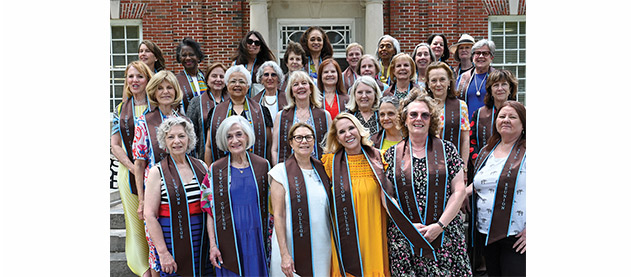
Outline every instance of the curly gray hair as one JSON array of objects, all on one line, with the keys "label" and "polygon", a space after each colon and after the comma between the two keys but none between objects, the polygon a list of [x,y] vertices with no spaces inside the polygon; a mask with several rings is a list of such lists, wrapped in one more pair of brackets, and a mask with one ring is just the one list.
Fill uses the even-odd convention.
[{"label": "curly gray hair", "polygon": [[180,125],[183,127],[188,138],[188,143],[186,149],[186,153],[190,153],[195,147],[197,140],[194,130],[193,125],[186,119],[182,117],[172,117],[167,119],[166,119],[161,123],[157,129],[157,138],[159,147],[169,153],[166,143],[166,136],[173,126]]},{"label": "curly gray hair", "polygon": [[278,76],[279,84],[279,88],[281,87],[284,80],[284,75],[281,68],[276,62],[272,61],[265,61],[259,68],[256,74],[256,79],[258,83],[260,83],[266,67],[271,67],[277,75]]}]

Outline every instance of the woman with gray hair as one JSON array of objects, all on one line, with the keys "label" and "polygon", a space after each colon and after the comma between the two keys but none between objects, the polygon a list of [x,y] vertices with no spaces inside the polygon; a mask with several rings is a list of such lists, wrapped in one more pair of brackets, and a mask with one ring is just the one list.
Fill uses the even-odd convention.
[{"label": "woman with gray hair", "polygon": [[277,112],[287,105],[287,102],[285,92],[280,90],[281,85],[284,79],[284,75],[279,65],[273,61],[267,61],[262,64],[256,74],[256,79],[258,83],[262,85],[264,89],[256,94],[252,99],[252,100],[269,109],[273,121],[277,113]]},{"label": "woman with gray hair", "polygon": [[402,134],[398,124],[399,110],[398,112],[399,104],[399,100],[393,96],[385,96],[381,98],[378,111],[379,118],[379,122],[381,129],[378,133],[371,137],[375,147],[381,150],[386,150],[390,147],[398,143],[402,138]]},{"label": "woman with gray hair", "polygon": [[416,70],[417,74],[416,83],[420,88],[426,88],[426,71],[428,67],[432,62],[436,61],[436,57],[429,44],[425,43],[419,43],[415,48],[411,56],[415,63]]},{"label": "woman with gray hair", "polygon": [[322,108],[323,96],[310,77],[305,71],[295,71],[290,75],[289,82],[286,90],[287,104],[283,110],[279,111],[275,118],[273,134],[272,153],[272,164],[275,165],[283,161],[291,155],[292,151],[287,134],[292,125],[301,122],[305,122],[314,128],[315,132],[316,142],[312,154],[315,158],[319,159],[323,152],[320,146],[328,129],[329,123],[331,119],[329,112]]},{"label": "woman with gray hair", "polygon": [[236,65],[229,68],[224,76],[224,80],[230,97],[229,101],[225,101],[211,109],[208,124],[210,125],[208,130],[204,160],[208,163],[214,162],[228,153],[219,149],[216,140],[216,134],[219,126],[223,120],[232,115],[240,115],[246,119],[254,132],[255,143],[251,146],[253,153],[265,158],[269,159],[269,149],[271,145],[271,130],[273,122],[270,115],[268,108],[259,104],[247,96],[248,90],[251,85],[251,80],[249,77],[249,71],[242,65]]},{"label": "woman with gray hair", "polygon": [[200,207],[200,195],[204,188],[201,182],[208,172],[206,164],[201,161],[188,155],[194,148],[197,140],[192,124],[184,118],[175,117],[164,120],[157,129],[157,138],[160,148],[166,150],[167,156],[149,171],[146,187],[146,197],[144,213],[149,235],[155,246],[156,251],[155,256],[157,267],[153,269],[162,275],[199,276],[210,274],[212,269],[208,259],[208,243],[204,235],[206,224],[204,215]]},{"label": "woman with gray hair", "polygon": [[216,140],[219,150],[228,152],[227,156],[217,159],[209,168],[210,173],[203,182],[208,187],[202,194],[202,209],[207,212],[207,224],[210,241],[210,261],[216,268],[216,276],[232,276],[237,274],[241,276],[267,276],[266,243],[269,237],[263,233],[268,231],[268,184],[267,173],[270,169],[269,162],[263,158],[247,151],[255,142],[255,135],[249,122],[244,117],[232,115],[226,118],[217,129]]},{"label": "woman with gray hair", "polygon": [[355,82],[351,88],[349,93],[350,97],[348,104],[346,106],[347,112],[353,114],[359,121],[362,125],[370,131],[370,138],[380,131],[379,125],[379,116],[377,111],[379,107],[379,100],[382,95],[381,91],[378,86],[376,81],[372,78],[368,76],[360,76]]},{"label": "woman with gray hair", "polygon": [[378,44],[378,50],[376,54],[381,64],[381,70],[379,74],[381,83],[390,85],[390,67],[391,59],[397,54],[401,52],[400,45],[398,40],[389,35],[384,35],[379,39]]},{"label": "woman with gray hair", "polygon": [[492,40],[482,39],[474,44],[471,49],[472,53],[472,60],[474,64],[474,70],[463,73],[461,77],[460,81],[457,85],[457,96],[466,103],[469,109],[469,119],[471,120],[474,112],[484,105],[484,99],[487,92],[486,87],[486,82],[489,75],[494,69],[491,65],[494,57],[495,48],[495,44]]}]

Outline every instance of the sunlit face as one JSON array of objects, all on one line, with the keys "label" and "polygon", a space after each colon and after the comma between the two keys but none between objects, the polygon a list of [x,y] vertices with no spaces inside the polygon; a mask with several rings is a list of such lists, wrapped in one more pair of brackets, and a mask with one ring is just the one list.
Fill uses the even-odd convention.
[{"label": "sunlit face", "polygon": [[186,70],[193,69],[197,69],[198,64],[199,60],[193,48],[187,45],[183,45],[180,52],[181,59],[181,63],[184,67]]},{"label": "sunlit face", "polygon": [[377,69],[374,64],[370,59],[364,59],[361,61],[360,68],[360,75],[364,76],[368,76],[375,77],[377,74]]},{"label": "sunlit face", "polygon": [[312,92],[311,91],[310,85],[308,80],[304,79],[300,80],[295,80],[292,84],[292,86],[291,91],[295,101],[308,100],[309,100],[310,96]]},{"label": "sunlit face", "polygon": [[309,128],[305,127],[300,127],[295,130],[291,139],[290,144],[296,156],[309,157],[313,151],[315,143],[315,139],[314,135]]},{"label": "sunlit face", "polygon": [[138,95],[144,93],[148,82],[148,78],[139,72],[134,66],[130,66],[127,72],[126,80],[128,87],[132,93],[134,95]]},{"label": "sunlit face", "polygon": [[419,70],[427,68],[428,66],[431,62],[431,57],[430,50],[428,47],[422,46],[417,49],[416,55],[414,58],[416,65]]},{"label": "sunlit face", "polygon": [[443,38],[440,36],[435,36],[432,41],[430,45],[437,59],[439,59],[443,56],[443,52],[445,48]]},{"label": "sunlit face", "polygon": [[465,60],[469,60],[471,57],[471,49],[472,45],[468,44],[463,44],[465,45],[459,45],[457,49],[458,49],[458,52],[459,58],[461,61]]},{"label": "sunlit face", "polygon": [[510,93],[510,85],[508,81],[504,80],[501,80],[496,82],[491,85],[491,94],[497,102],[498,101],[503,102],[508,100],[508,97]]},{"label": "sunlit face", "polygon": [[389,61],[396,52],[396,47],[395,49],[393,42],[389,39],[386,38],[382,39],[378,46],[378,54],[380,59],[385,61]]},{"label": "sunlit face", "polygon": [[[261,48],[260,44],[261,42],[258,37],[257,38],[255,34],[251,34],[248,38],[249,40],[246,41],[247,47],[248,53],[253,56],[255,56],[259,54]],[[252,41],[252,43],[247,43],[247,42]],[[258,43],[260,45],[255,45]]]},{"label": "sunlit face", "polygon": [[348,52],[346,56],[346,60],[351,68],[356,68],[360,58],[361,58],[362,54],[362,53],[359,47],[352,47]]},{"label": "sunlit face", "polygon": [[244,153],[246,150],[248,139],[248,135],[244,132],[239,124],[233,124],[230,128],[227,133],[227,143],[229,152],[234,155],[238,155]]},{"label": "sunlit face", "polygon": [[222,67],[216,66],[218,67],[213,68],[210,73],[209,73],[207,82],[211,89],[211,90],[216,91],[222,90],[225,86],[224,79],[225,72]]},{"label": "sunlit face", "polygon": [[434,98],[439,99],[445,100],[447,96],[447,91],[450,84],[449,76],[445,69],[441,68],[437,68],[431,70],[428,75],[428,81],[430,90],[434,94]]},{"label": "sunlit face", "polygon": [[496,123],[496,127],[498,131],[502,138],[519,135],[523,130],[523,125],[516,110],[510,106],[506,106],[500,110],[497,117]]},{"label": "sunlit face", "polygon": [[157,101],[160,105],[172,105],[175,99],[176,91],[174,86],[169,81],[165,80],[164,80],[157,86],[156,95],[155,94]]},{"label": "sunlit face", "polygon": [[473,61],[476,67],[483,68],[488,68],[490,65],[493,59],[493,55],[491,55],[490,48],[486,45],[483,46],[475,50],[472,54]]},{"label": "sunlit face", "polygon": [[297,71],[303,68],[302,60],[302,56],[294,53],[292,52],[290,52],[288,56],[287,66],[290,72]]},{"label": "sunlit face", "polygon": [[369,86],[361,82],[359,82],[356,88],[355,93],[355,98],[359,111],[367,111],[371,110],[376,100],[376,95],[373,89]]},{"label": "sunlit face", "polygon": [[267,91],[271,91],[275,92],[277,90],[279,83],[280,85],[280,80],[275,70],[270,66],[268,66],[264,68],[263,74],[261,78],[261,82]]},{"label": "sunlit face", "polygon": [[410,79],[412,72],[411,65],[408,59],[400,58],[395,61],[394,71],[394,75],[398,81],[405,81]]},{"label": "sunlit face", "polygon": [[357,128],[352,121],[346,118],[342,118],[336,122],[335,127],[337,131],[337,139],[340,144],[345,148],[348,153],[357,153],[361,152],[361,137]]},{"label": "sunlit face", "polygon": [[327,63],[323,68],[322,77],[322,83],[326,86],[334,86],[337,84],[338,80],[338,75],[336,67],[331,63]]},{"label": "sunlit face", "polygon": [[248,83],[246,78],[247,78],[243,73],[239,72],[234,72],[230,75],[230,79],[228,80],[228,84],[227,86],[228,92],[231,98],[240,98],[245,96],[248,90]]},{"label": "sunlit face", "polygon": [[171,155],[185,154],[188,146],[188,141],[189,139],[184,127],[179,124],[171,127],[171,129],[167,133],[165,137],[166,146],[168,151]]},{"label": "sunlit face", "polygon": [[385,102],[380,105],[379,110],[379,122],[381,125],[383,129],[388,130],[395,128],[396,130],[396,124],[398,113],[397,109],[394,105],[390,103]]},{"label": "sunlit face", "polygon": [[154,68],[155,63],[157,60],[153,52],[151,52],[149,48],[144,44],[141,44],[139,50],[139,60],[140,60],[144,63],[151,68]]},{"label": "sunlit face", "polygon": [[307,46],[308,44],[309,51],[316,53],[321,51],[323,47],[323,34],[318,30],[313,29],[310,33],[309,32]]},{"label": "sunlit face", "polygon": [[414,101],[408,105],[408,111],[407,116],[405,122],[405,126],[407,127],[410,137],[414,136],[425,137],[428,135],[431,117],[430,110],[425,102],[418,101]]}]

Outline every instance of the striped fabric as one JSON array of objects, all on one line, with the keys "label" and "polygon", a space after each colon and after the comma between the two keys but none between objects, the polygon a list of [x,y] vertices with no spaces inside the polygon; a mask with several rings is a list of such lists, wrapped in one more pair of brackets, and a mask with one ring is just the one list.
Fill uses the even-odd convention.
[{"label": "striped fabric", "polygon": [[[190,219],[192,238],[192,242],[194,246],[194,263],[196,268],[200,269],[200,258],[202,245],[202,239],[205,235],[205,231],[203,218],[204,214],[192,215]],[[160,223],[166,244],[169,252],[173,253],[171,238],[171,219],[162,217],[157,220]],[[212,264],[207,261],[205,268],[201,270],[204,276],[208,276],[212,271]],[[160,270],[160,276],[180,276],[176,274],[167,274]],[[156,260],[159,268],[160,266],[160,257],[156,253]],[[195,276],[202,276],[201,275],[198,269]],[[208,240],[204,238],[204,244],[208,244]],[[209,259],[206,255],[203,259]]]}]

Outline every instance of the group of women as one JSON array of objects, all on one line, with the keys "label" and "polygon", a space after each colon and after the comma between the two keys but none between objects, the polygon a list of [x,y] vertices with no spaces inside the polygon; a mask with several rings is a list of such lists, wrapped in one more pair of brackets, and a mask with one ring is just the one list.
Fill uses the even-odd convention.
[{"label": "group of women", "polygon": [[[139,276],[345,276],[471,276],[483,255],[488,276],[525,275],[526,228],[525,197],[525,107],[516,101],[517,81],[510,71],[490,68],[495,46],[490,40],[475,41],[466,34],[450,48],[444,35],[437,34],[416,46],[411,56],[401,52],[399,42],[389,34],[379,39],[378,57],[363,53],[363,46],[353,42],[346,50],[349,67],[344,71],[332,57],[333,51],[324,29],[310,26],[298,43],[290,42],[283,58],[288,71],[284,73],[258,31],[248,32],[239,44],[231,67],[214,62],[202,71],[199,66],[204,57],[199,43],[187,37],[176,48],[176,59],[184,69],[177,75],[165,68],[161,50],[151,41],[143,41],[139,48],[140,61],[130,63],[125,72],[124,101],[118,106],[111,138],[112,153],[120,160],[119,187],[124,208],[127,234],[126,251],[129,268]],[[461,61],[455,69],[446,63],[451,51]],[[471,235],[464,228],[470,219]],[[474,256],[471,249],[483,249]]]}]

